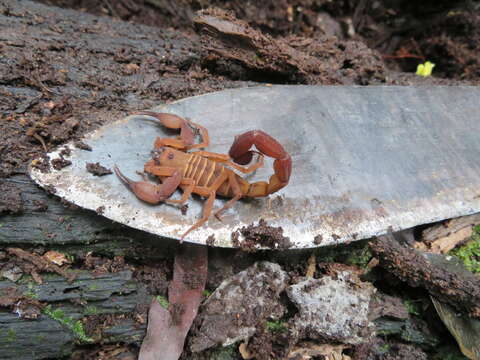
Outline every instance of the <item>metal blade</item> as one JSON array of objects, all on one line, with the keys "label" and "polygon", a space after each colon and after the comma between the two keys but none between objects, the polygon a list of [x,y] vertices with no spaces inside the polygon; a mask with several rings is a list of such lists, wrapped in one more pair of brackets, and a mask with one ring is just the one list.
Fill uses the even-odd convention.
[{"label": "metal blade", "polygon": [[[233,89],[185,99],[174,103],[157,107],[154,111],[175,113],[199,123],[209,129],[212,145],[208,151],[227,153],[235,135],[251,129],[262,129],[278,139],[293,157],[293,172],[289,186],[268,198],[241,200],[223,216],[223,223],[212,217],[206,225],[188,235],[186,242],[205,244],[209,235],[215,235],[215,246],[231,247],[232,243],[231,232],[263,219],[271,226],[281,226],[295,248],[302,248],[341,243],[383,234],[390,228],[394,231],[480,211],[480,87],[407,87],[262,86],[251,88]],[[156,136],[173,136],[172,131],[167,131],[149,118],[136,116],[123,119],[105,126],[86,137],[84,141],[93,148],[92,153],[77,149],[70,144],[72,165],[61,170],[44,173],[32,168],[30,176],[42,186],[54,186],[58,195],[80,206],[94,210],[101,206],[105,207],[103,215],[126,225],[166,237],[178,239],[183,232],[196,222],[202,211],[203,199],[191,198],[187,215],[183,216],[177,207],[164,204],[152,207],[140,201],[114,176],[95,177],[85,171],[85,162],[99,162],[110,169],[116,163],[128,177],[137,178],[135,171],[141,170],[148,159]],[[248,181],[267,180],[272,172],[271,161]],[[215,207],[221,207],[225,200],[216,199]],[[57,152],[49,154],[50,158],[59,157]]]}]

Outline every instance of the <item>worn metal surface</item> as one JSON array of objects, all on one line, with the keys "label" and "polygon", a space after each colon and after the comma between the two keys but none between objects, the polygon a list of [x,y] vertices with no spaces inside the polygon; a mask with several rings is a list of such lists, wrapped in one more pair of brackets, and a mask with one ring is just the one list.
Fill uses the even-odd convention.
[{"label": "worn metal surface", "polygon": [[[283,227],[285,235],[299,248],[340,243],[386,233],[389,226],[395,231],[426,223],[473,213],[480,210],[480,88],[472,87],[332,87],[310,86],[263,86],[252,88],[234,89],[186,99],[153,109],[185,116],[207,127],[213,144],[208,150],[226,154],[235,135],[254,128],[262,129],[278,139],[293,156],[293,172],[290,185],[268,198],[240,201],[224,215],[222,223],[212,217],[207,224],[187,237],[186,241],[204,244],[209,235],[215,235],[215,246],[232,247],[231,232],[264,218],[270,225]],[[203,203],[201,199],[190,199],[187,215],[183,216],[178,208],[166,204],[151,206],[141,202],[113,175],[97,178],[85,171],[85,162],[97,162],[111,169],[116,163],[128,177],[138,178],[134,171],[143,169],[144,162],[148,160],[155,136],[174,136],[148,117],[130,117],[110,124],[87,136],[84,141],[93,147],[92,153],[72,147],[71,166],[45,174],[35,170],[30,171],[33,179],[43,186],[55,186],[58,195],[80,206],[94,210],[105,205],[104,216],[127,225],[166,237],[177,238],[199,218]],[[268,179],[271,172],[270,162],[249,180]],[[225,200],[217,199],[214,207],[220,207]],[[58,157],[57,153],[50,153],[50,158]]]}]

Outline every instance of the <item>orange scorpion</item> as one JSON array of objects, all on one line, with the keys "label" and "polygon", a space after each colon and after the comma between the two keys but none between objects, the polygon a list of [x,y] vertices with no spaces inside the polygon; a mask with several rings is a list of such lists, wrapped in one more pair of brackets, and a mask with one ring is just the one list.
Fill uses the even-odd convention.
[{"label": "orange scorpion", "polygon": [[[205,148],[209,146],[210,140],[207,129],[198,124],[173,114],[145,111],[137,114],[153,117],[167,128],[180,130],[180,135],[175,138],[159,138],[155,140],[152,159],[145,163],[144,172],[159,177],[162,183],[156,184],[146,181],[134,181],[124,176],[116,165],[114,169],[116,174],[139,199],[151,204],[156,204],[163,202],[174,204],[184,204],[189,198],[194,193],[206,198],[202,218],[186,231],[181,237],[181,242],[188,233],[204,224],[210,218],[216,194],[231,199],[222,207],[213,214],[221,221],[220,215],[242,197],[264,197],[279,190],[288,184],[292,167],[292,161],[290,156],[279,142],[261,130],[252,130],[235,137],[228,155],[199,150],[191,153],[187,150]],[[274,158],[274,173],[267,182],[263,181],[250,183],[232,170],[232,168],[244,174],[249,174],[262,167],[264,162],[263,155]],[[180,199],[176,200],[168,199],[179,186],[184,191]],[[195,144],[195,128],[200,134],[202,142]],[[254,154],[259,154],[257,159],[251,166],[243,167],[251,162]],[[254,144],[258,151],[250,150]]]}]

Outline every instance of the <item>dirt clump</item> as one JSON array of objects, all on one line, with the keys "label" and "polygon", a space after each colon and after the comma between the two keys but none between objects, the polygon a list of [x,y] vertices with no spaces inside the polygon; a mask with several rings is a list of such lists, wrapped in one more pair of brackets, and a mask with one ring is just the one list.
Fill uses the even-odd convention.
[{"label": "dirt clump", "polygon": [[113,173],[111,170],[101,165],[97,162],[98,163],[87,163],[86,165],[86,169],[87,171],[95,176],[103,176],[108,175]]},{"label": "dirt clump", "polygon": [[159,294],[163,296],[167,294],[168,284],[168,280],[171,276],[171,262],[160,262],[154,265],[136,265],[134,272],[134,276],[136,280],[142,283],[146,286],[148,293],[153,294]]},{"label": "dirt clump", "polygon": [[91,270],[96,274],[112,273],[119,272],[124,270],[131,269],[131,266],[125,263],[125,260],[123,256],[116,256],[112,259],[100,256],[95,256],[90,252],[86,254],[83,267],[86,269]]},{"label": "dirt clump", "polygon": [[370,283],[362,282],[354,272],[343,271],[336,273],[336,278],[325,276],[318,279],[309,278],[288,287],[287,292],[290,299],[300,311],[291,322],[298,331],[302,338],[325,340],[336,343],[359,344],[369,340],[374,328],[368,318],[370,301],[376,289]]},{"label": "dirt clump", "polygon": [[67,281],[71,283],[77,276],[65,266],[59,266],[50,261],[46,258],[34,252],[29,252],[19,248],[7,248],[7,251],[12,258],[10,261],[14,261],[16,265],[20,267],[25,273],[29,273],[37,284],[42,284],[43,280],[39,273],[44,271],[57,273],[67,279]]},{"label": "dirt clump", "polygon": [[4,213],[13,214],[20,214],[23,210],[23,202],[20,189],[12,183],[0,179],[0,214],[6,214]]},{"label": "dirt clump", "polygon": [[92,147],[87,144],[86,143],[79,140],[80,141],[75,141],[74,144],[76,148],[87,151],[92,151]]},{"label": "dirt clump", "polygon": [[267,262],[258,262],[247,269],[225,280],[205,302],[196,320],[198,328],[192,339],[191,348],[192,352],[198,352],[220,344],[226,346],[234,343],[242,339],[247,340],[256,332],[256,326],[270,317],[276,319],[280,318],[284,312],[284,307],[280,302],[280,293],[286,288],[288,277],[278,264]]},{"label": "dirt clump", "polygon": [[211,235],[207,238],[206,243],[209,246],[214,246],[215,244],[215,237],[213,234]]},{"label": "dirt clump", "polygon": [[[258,245],[272,249],[289,249],[292,245],[289,238],[283,235],[283,229],[280,227],[269,226],[265,220],[261,219],[257,225],[252,224],[237,230],[236,235],[231,234],[235,244],[240,245],[241,249],[247,251],[254,251]],[[240,234],[245,238],[241,243],[238,239]]]},{"label": "dirt clump", "polygon": [[51,160],[52,167],[56,170],[60,170],[72,164],[72,162],[63,158],[64,157],[60,157]]}]

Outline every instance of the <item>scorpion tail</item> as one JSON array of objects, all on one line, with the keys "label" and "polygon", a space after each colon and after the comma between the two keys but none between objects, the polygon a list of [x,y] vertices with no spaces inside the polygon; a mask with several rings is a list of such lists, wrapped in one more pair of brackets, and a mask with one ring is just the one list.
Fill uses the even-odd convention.
[{"label": "scorpion tail", "polygon": [[275,159],[273,166],[274,168],[274,174],[270,177],[269,182],[257,182],[251,184],[246,196],[253,197],[262,197],[273,193],[284,187],[288,184],[292,169],[292,161],[290,156],[279,142],[266,133],[260,130],[252,130],[236,137],[234,142],[231,147],[229,153],[230,157],[237,163],[244,165],[251,160],[253,153],[250,149],[254,145],[263,154]]}]

